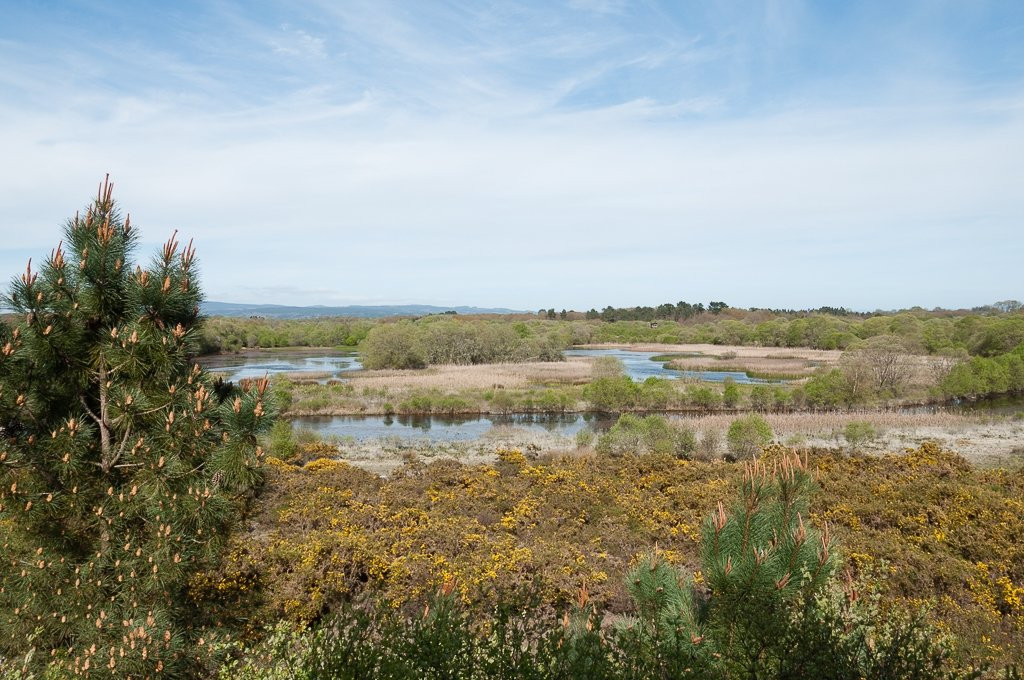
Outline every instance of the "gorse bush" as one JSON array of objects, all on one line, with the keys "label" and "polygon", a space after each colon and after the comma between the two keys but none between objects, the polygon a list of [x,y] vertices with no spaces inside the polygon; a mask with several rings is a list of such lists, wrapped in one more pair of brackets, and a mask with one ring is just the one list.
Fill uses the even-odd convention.
[{"label": "gorse bush", "polygon": [[[612,619],[633,613],[623,579],[637,558],[657,543],[664,562],[696,574],[697,586],[708,584],[700,553],[702,520],[741,483],[742,466],[721,461],[683,460],[667,455],[576,455],[530,458],[516,451],[505,451],[495,465],[460,465],[453,461],[409,462],[386,479],[339,461],[315,461],[303,467],[270,461],[267,483],[247,519],[247,530],[235,534],[223,565],[196,578],[195,600],[202,603],[223,602],[224,626],[241,614],[246,631],[250,621],[316,622],[345,603],[371,594],[389,607],[411,606],[450,578],[460,600],[476,611],[490,611],[492,591],[511,592],[542,575],[543,609],[562,609],[586,580],[592,601]],[[927,617],[955,636],[957,657],[979,663],[1024,663],[1024,545],[1018,539],[1024,529],[1024,485],[1018,471],[972,467],[955,454],[928,443],[909,453],[851,457],[839,451],[808,450],[810,468],[826,491],[814,494],[805,524],[827,521],[856,580],[864,577],[878,586],[882,611],[910,610],[924,601],[931,607]],[[788,452],[773,444],[758,459],[771,465]]]},{"label": "gorse bush", "polygon": [[256,439],[273,421],[266,380],[244,392],[212,382],[190,359],[200,321],[194,250],[170,239],[147,269],[132,265],[137,233],[117,211],[106,182],[87,211],[65,224],[64,239],[35,274],[30,268],[12,284],[8,303],[23,320],[11,329],[0,322],[0,660],[25,658],[34,648],[28,667],[38,669],[49,663],[58,675],[77,674],[96,677],[188,676],[203,650],[184,591],[189,575],[216,557],[241,501],[261,479],[261,453]]},{"label": "gorse bush", "polygon": [[491,678],[719,679],[748,678],[878,678],[901,679],[970,677],[955,669],[943,636],[913,611],[882,611],[870,587],[848,580],[842,586],[833,578],[838,564],[837,549],[827,531],[817,529],[810,520],[808,498],[812,484],[802,460],[787,453],[772,470],[754,463],[743,475],[740,494],[728,512],[722,503],[705,522],[701,540],[701,570],[690,579],[657,551],[638,561],[625,577],[631,612],[613,622],[605,620],[583,584],[571,606],[558,611],[543,606],[536,583],[523,591],[499,593],[492,608],[483,612],[464,605],[450,579],[428,600],[400,609],[367,600],[343,605],[318,628],[279,624],[264,642],[251,649],[224,649],[230,659],[221,669],[221,678],[357,678],[364,679],[447,678],[469,680]]}]

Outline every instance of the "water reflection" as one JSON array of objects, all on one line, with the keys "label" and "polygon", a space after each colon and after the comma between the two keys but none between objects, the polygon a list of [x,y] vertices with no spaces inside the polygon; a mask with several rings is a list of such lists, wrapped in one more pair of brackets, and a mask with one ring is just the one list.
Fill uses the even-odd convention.
[{"label": "water reflection", "polygon": [[340,378],[343,373],[362,369],[362,365],[356,353],[342,353],[327,355],[296,352],[281,352],[262,355],[221,355],[203,358],[199,360],[207,371],[225,375],[225,380],[236,381],[243,379],[260,378],[267,374],[289,373],[297,375],[308,374],[315,377],[321,383]]},{"label": "water reflection", "polygon": [[652,357],[664,354],[656,352],[624,350],[620,349],[571,349],[564,352],[565,356],[596,357],[613,356],[621,361],[628,376],[635,381],[641,382],[651,377],[670,379],[686,378],[712,382],[724,382],[726,378],[733,378],[737,384],[759,384],[784,382],[749,377],[746,373],[733,371],[692,371],[671,369],[666,366],[668,362],[652,361]]},{"label": "water reflection", "polygon": [[487,435],[493,428],[510,427],[571,437],[586,427],[598,431],[604,431],[615,422],[616,416],[594,413],[572,414],[518,413],[517,414],[467,415],[446,416],[440,415],[308,416],[292,419],[293,427],[312,430],[323,436],[349,437],[361,441],[393,436],[414,439],[427,439],[432,442],[471,441]]}]

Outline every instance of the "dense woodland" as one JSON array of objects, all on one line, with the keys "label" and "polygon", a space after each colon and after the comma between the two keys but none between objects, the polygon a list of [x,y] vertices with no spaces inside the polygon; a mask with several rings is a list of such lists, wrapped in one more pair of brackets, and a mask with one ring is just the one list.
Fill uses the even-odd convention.
[{"label": "dense woodland", "polygon": [[[420,330],[439,324],[462,324],[461,328],[474,328],[497,324],[507,326],[522,338],[550,338],[566,346],[590,343],[641,343],[740,345],[825,349],[844,349],[868,338],[884,335],[897,335],[910,351],[932,354],[963,352],[980,356],[992,356],[1010,351],[1024,341],[1024,312],[1008,303],[964,312],[919,310],[861,316],[846,314],[802,313],[785,314],[765,311],[727,309],[716,315],[705,312],[681,321],[663,319],[655,321],[541,320],[534,317],[473,317],[455,320],[447,314],[407,321]],[[390,319],[376,320],[326,319],[286,320],[216,317],[208,320],[200,338],[201,353],[238,351],[244,348],[307,347],[358,347],[375,327],[400,322]]]}]

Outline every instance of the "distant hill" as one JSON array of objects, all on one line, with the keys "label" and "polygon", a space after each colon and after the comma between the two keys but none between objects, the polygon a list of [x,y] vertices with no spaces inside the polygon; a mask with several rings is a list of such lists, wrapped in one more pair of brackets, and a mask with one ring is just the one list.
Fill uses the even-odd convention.
[{"label": "distant hill", "polygon": [[260,304],[247,304],[207,301],[202,304],[202,313],[209,316],[247,317],[254,316],[291,319],[300,318],[333,317],[360,317],[364,318],[398,316],[423,316],[431,314],[440,314],[453,311],[461,315],[484,314],[515,314],[521,311],[502,308],[482,308],[466,306],[445,307],[428,305],[334,306],[295,306]]}]

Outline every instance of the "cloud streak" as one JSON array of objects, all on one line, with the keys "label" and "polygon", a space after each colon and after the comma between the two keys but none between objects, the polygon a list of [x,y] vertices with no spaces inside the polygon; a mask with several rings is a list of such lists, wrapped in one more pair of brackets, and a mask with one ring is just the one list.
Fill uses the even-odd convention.
[{"label": "cloud streak", "polygon": [[[327,5],[271,8],[255,17],[230,4],[116,50],[96,38],[44,59],[28,57],[37,38],[0,35],[1,86],[17,95],[0,100],[0,147],[18,162],[0,167],[0,273],[20,271],[24,252],[49,252],[60,222],[79,207],[102,172],[112,171],[122,203],[154,243],[175,227],[198,241],[208,295],[216,299],[304,304],[395,302],[560,308],[713,299],[754,306],[846,305],[861,308],[978,304],[1023,295],[1014,263],[1024,252],[1019,222],[1024,214],[1024,91],[1015,65],[964,80],[919,65],[939,29],[921,39],[914,57],[892,62],[882,84],[869,67],[846,77],[848,88],[822,87],[813,63],[788,76],[758,74],[764,55],[784,72],[828,17],[772,11],[742,22],[735,16],[680,17],[659,6],[643,16],[618,3],[555,11],[548,5]],[[978,74],[978,55],[958,55],[961,71]],[[54,21],[46,35],[61,37],[70,29]],[[219,45],[205,48],[204,37],[222,32]],[[757,25],[770,35],[750,37]]]}]

